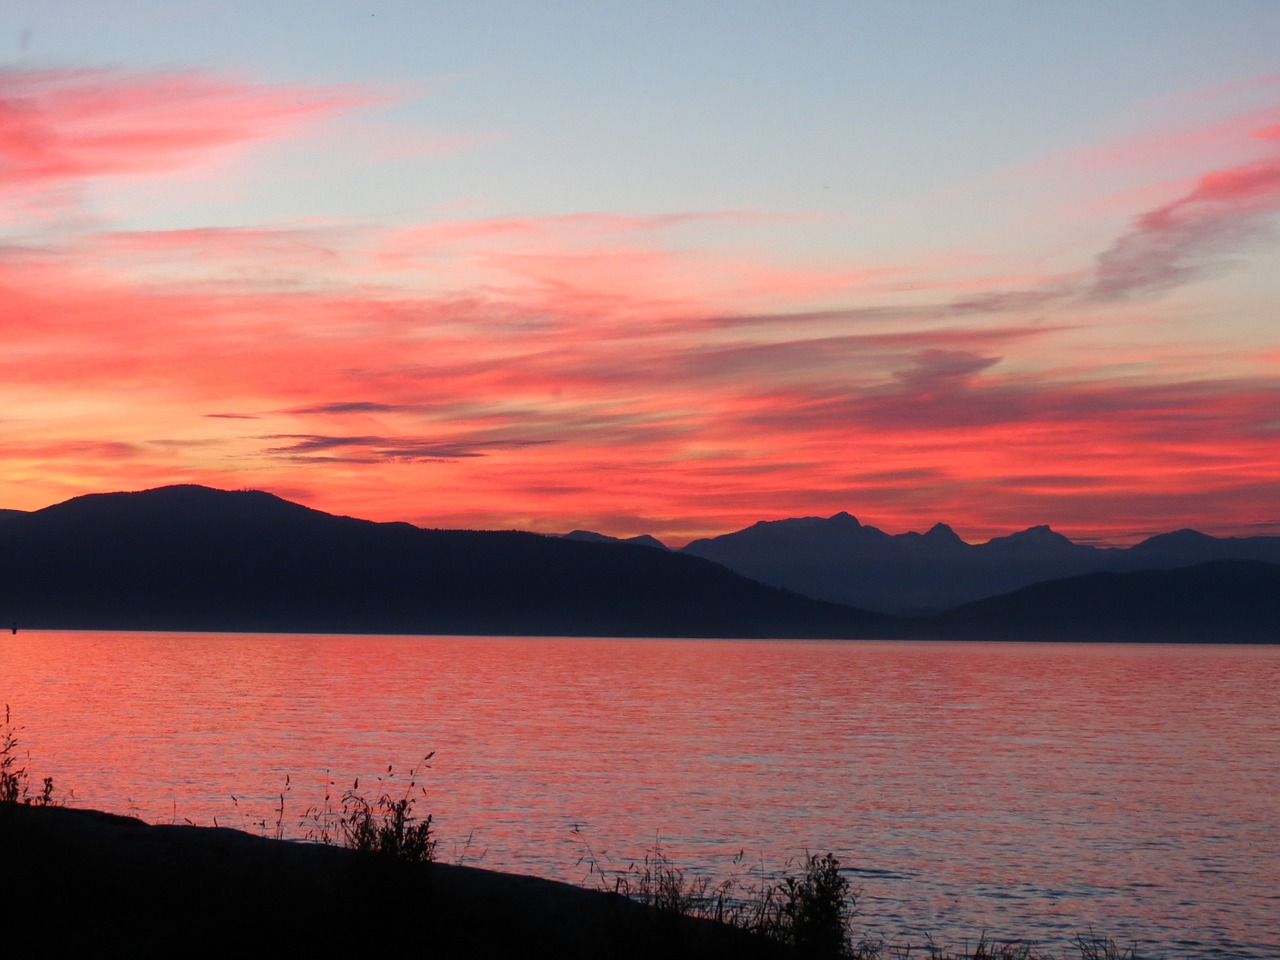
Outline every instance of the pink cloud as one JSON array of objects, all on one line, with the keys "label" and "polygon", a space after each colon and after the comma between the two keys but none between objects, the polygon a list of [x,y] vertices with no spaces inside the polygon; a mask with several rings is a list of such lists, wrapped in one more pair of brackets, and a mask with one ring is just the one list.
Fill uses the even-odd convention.
[{"label": "pink cloud", "polygon": [[194,72],[131,74],[110,70],[0,71],[0,185],[26,185],[80,180],[100,176],[148,173],[178,168],[231,146],[276,137],[293,124],[373,101],[369,95],[342,88],[321,89],[239,82]]},{"label": "pink cloud", "polygon": [[1186,123],[1184,110],[1175,112],[1177,120],[1102,143],[1060,151],[1030,164],[1026,171],[1040,177],[1054,178],[1085,176],[1096,178],[1112,175],[1119,171],[1138,172],[1146,180],[1151,180],[1151,171],[1183,167],[1195,168],[1219,164],[1233,157],[1237,163],[1258,147],[1251,141],[1258,132],[1280,123],[1280,107],[1275,105],[1226,116],[1209,122]]},{"label": "pink cloud", "polygon": [[1175,200],[1140,215],[1131,229],[1098,257],[1096,276],[1089,295],[1098,300],[1153,293],[1191,281],[1221,262],[1222,258],[1267,235],[1268,220],[1280,209],[1280,156],[1264,161],[1213,171],[1202,176],[1191,190]]},{"label": "pink cloud", "polygon": [[[1215,144],[1221,153],[1224,137],[1236,144],[1247,139],[1265,144],[1265,158],[1205,171],[1188,184],[1178,184],[1179,195],[1133,217],[1130,227],[1094,258],[1093,269],[1044,277],[1029,285],[1007,289],[985,284],[986,290],[952,300],[946,310],[956,313],[999,313],[1047,310],[1080,302],[1092,303],[1152,297],[1226,267],[1233,256],[1241,254],[1274,235],[1273,222],[1280,205],[1280,125],[1257,128],[1257,116],[1199,133],[1197,138]],[[1140,141],[1147,149],[1163,141]]]},{"label": "pink cloud", "polygon": [[424,271],[443,282],[486,288],[496,297],[527,305],[541,301],[545,312],[598,318],[622,314],[632,317],[638,313],[690,316],[717,307],[727,310],[761,307],[839,295],[902,279],[905,270],[898,266],[784,267],[742,254],[725,254],[680,243],[681,230],[711,225],[791,223],[814,218],[745,211],[710,211],[637,216],[591,213],[536,217],[510,217],[422,224],[388,233],[372,254],[372,263],[381,270],[420,280]]}]

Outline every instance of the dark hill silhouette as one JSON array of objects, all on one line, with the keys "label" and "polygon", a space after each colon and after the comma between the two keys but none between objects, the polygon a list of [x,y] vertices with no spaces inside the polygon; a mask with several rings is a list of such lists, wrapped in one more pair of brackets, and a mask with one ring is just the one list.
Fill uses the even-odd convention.
[{"label": "dark hill silhouette", "polygon": [[826,519],[813,517],[758,523],[744,530],[690,543],[683,552],[713,560],[745,576],[812,597],[890,613],[933,613],[985,597],[998,596],[1034,583],[1095,572],[1173,569],[1214,560],[1257,560],[1280,564],[1280,537],[1216,538],[1187,530],[1153,537],[1131,548],[1099,548],[1075,543],[1044,525],[980,544],[968,544],[942,523],[924,533],[887,534],[843,512]]},{"label": "dark hill silhouette", "polygon": [[910,628],[910,634],[952,639],[1207,642],[1280,642],[1280,565],[1248,560],[1224,560],[1164,571],[1102,572],[1035,584],[1007,595],[973,602],[936,616],[922,619]]},{"label": "dark hill silhouette", "polygon": [[625,538],[620,538],[585,530],[575,530],[562,536],[566,539],[595,542],[626,543],[663,549],[667,549],[665,544],[653,536],[646,534]]},{"label": "dark hill silhouette", "polygon": [[1280,563],[1280,537],[1267,536],[1216,538],[1191,529],[1183,529],[1169,533],[1157,535],[1142,541],[1123,553],[1125,569],[1135,569],[1148,564],[1159,567],[1217,560],[1257,560],[1270,563]]},{"label": "dark hill silhouette", "polygon": [[0,555],[0,622],[30,627],[265,631],[780,637],[851,637],[880,635],[887,618],[765,587],[700,558],[624,544],[581,542],[526,533],[420,529],[405,523],[380,523],[328,515],[259,491],[225,492],[197,486],[175,486],[140,492],[88,495],[3,521]]}]

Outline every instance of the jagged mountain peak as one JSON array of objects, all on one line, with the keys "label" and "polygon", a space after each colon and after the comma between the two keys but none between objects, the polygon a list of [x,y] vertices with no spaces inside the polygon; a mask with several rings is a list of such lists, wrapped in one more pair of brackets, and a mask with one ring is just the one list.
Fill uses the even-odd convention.
[{"label": "jagged mountain peak", "polygon": [[948,545],[959,546],[968,546],[949,525],[937,521],[921,538],[926,542],[940,546]]}]

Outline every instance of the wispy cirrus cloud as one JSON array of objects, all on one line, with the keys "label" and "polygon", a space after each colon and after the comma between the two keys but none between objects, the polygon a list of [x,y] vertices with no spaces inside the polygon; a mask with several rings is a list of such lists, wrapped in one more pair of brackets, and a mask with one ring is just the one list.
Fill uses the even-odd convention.
[{"label": "wispy cirrus cloud", "polygon": [[1193,281],[1242,248],[1276,236],[1269,223],[1280,208],[1280,126],[1264,130],[1265,139],[1275,142],[1276,155],[1266,160],[1215,170],[1200,177],[1193,188],[1175,200],[1137,216],[1131,229],[1097,257],[1096,275],[1087,295],[1094,300],[1106,300],[1150,294]]},{"label": "wispy cirrus cloud", "polygon": [[0,442],[0,455],[16,458],[37,458],[53,460],[69,460],[78,461],[84,459],[115,461],[126,461],[146,456],[149,452],[147,444],[120,441],[88,439],[61,439],[53,441],[36,440]]},{"label": "wispy cirrus cloud", "polygon": [[333,415],[379,413],[388,413],[406,409],[404,405],[399,405],[375,401],[347,401],[343,402],[333,402],[304,407],[296,408],[288,412],[299,416],[312,415]]},{"label": "wispy cirrus cloud", "polygon": [[265,454],[301,461],[325,461],[354,463],[401,462],[445,462],[462,458],[481,457],[494,450],[526,447],[550,441],[534,439],[478,440],[459,439],[443,440],[405,437],[294,435],[265,435],[261,440],[290,442],[265,448]]},{"label": "wispy cirrus cloud", "polygon": [[348,231],[338,227],[312,226],[306,227],[275,226],[269,227],[206,227],[166,230],[104,232],[85,238],[85,255],[119,259],[158,256],[181,259],[196,258],[224,265],[244,260],[268,261],[274,266],[303,266],[316,269],[331,268],[338,259],[335,247],[340,234]]},{"label": "wispy cirrus cloud", "polygon": [[1048,276],[1032,287],[1004,289],[998,287],[951,300],[946,311],[959,314],[1022,313],[1081,303],[1101,304],[1116,301],[1150,298],[1227,268],[1233,258],[1276,238],[1274,221],[1280,210],[1280,124],[1249,131],[1254,140],[1265,144],[1270,156],[1246,163],[1227,166],[1199,175],[1179,196],[1134,216],[1128,229],[1094,257],[1092,264],[1069,275]]},{"label": "wispy cirrus cloud", "polygon": [[135,73],[109,69],[15,70],[0,70],[0,187],[12,188],[126,174],[148,174],[189,166],[238,145],[278,137],[292,124],[374,101],[373,95],[350,88],[321,88],[253,83],[195,71]]}]

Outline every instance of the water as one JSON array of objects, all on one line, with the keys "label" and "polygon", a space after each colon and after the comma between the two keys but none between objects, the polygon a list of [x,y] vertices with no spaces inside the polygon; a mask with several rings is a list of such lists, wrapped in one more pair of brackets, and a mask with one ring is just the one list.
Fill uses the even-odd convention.
[{"label": "water", "polygon": [[858,927],[895,941],[1020,936],[1056,952],[1088,928],[1140,946],[1142,957],[1276,958],[1280,951],[1280,647],[1252,647],[301,636],[31,631],[0,640],[0,698],[12,705],[33,774],[74,790],[75,803],[165,822],[187,820],[298,834],[304,808],[359,776],[367,785],[393,764],[397,782],[427,751],[437,751],[424,780],[446,858],[591,884],[659,844],[679,864],[722,878],[755,866],[774,871],[802,852],[835,853],[860,889]]}]

